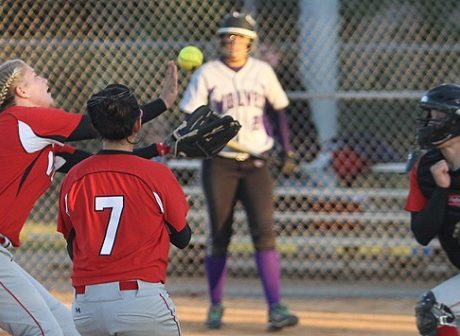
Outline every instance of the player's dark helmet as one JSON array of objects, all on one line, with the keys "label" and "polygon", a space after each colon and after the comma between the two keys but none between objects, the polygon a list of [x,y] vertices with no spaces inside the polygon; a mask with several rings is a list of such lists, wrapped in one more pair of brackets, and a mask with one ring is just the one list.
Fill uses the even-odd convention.
[{"label": "player's dark helmet", "polygon": [[[460,85],[454,84],[442,84],[427,91],[422,97],[419,104],[424,111],[426,115],[422,118],[417,119],[417,142],[420,147],[424,149],[436,148],[453,137],[460,136]],[[441,112],[443,116],[432,118],[431,111]]]},{"label": "player's dark helmet", "polygon": [[232,12],[234,13],[227,14],[222,20],[217,31],[217,35],[230,34],[240,35],[248,37],[252,39],[257,38],[257,34],[255,28],[255,22],[253,18],[248,14],[241,13],[237,12]]}]

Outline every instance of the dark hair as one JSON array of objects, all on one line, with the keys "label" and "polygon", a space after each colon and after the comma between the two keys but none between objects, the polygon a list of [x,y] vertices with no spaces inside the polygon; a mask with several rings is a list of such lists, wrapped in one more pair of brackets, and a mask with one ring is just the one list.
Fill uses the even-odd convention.
[{"label": "dark hair", "polygon": [[124,139],[131,135],[136,121],[140,115],[140,108],[136,98],[130,88],[121,84],[110,84],[101,91],[92,95],[87,103],[87,108],[88,114],[93,125],[102,138],[112,140],[119,140]]}]

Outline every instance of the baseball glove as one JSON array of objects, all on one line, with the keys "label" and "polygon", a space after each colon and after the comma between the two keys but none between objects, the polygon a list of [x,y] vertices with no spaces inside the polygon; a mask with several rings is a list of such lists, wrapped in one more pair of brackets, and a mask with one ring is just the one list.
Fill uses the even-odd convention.
[{"label": "baseball glove", "polygon": [[170,152],[174,157],[195,158],[208,158],[214,156],[223,149],[229,140],[231,140],[238,132],[241,127],[239,123],[230,116],[225,116],[221,117],[207,106],[203,105],[198,108],[185,119],[165,140],[165,144],[170,147]]}]

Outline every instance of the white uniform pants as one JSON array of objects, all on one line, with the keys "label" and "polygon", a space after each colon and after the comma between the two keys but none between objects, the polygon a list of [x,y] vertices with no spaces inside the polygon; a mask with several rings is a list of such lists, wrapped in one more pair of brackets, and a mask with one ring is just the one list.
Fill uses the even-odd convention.
[{"label": "white uniform pants", "polygon": [[71,312],[61,303],[50,294],[46,289],[15,262],[10,252],[4,248],[0,246],[0,327],[12,335],[22,335],[26,336],[37,335],[50,336],[73,335],[79,335],[72,320]]},{"label": "white uniform pants", "polygon": [[91,336],[115,335],[120,336],[180,336],[181,332],[174,305],[162,283],[150,283],[138,280],[138,290],[120,290],[118,282],[93,285],[86,286],[84,294],[76,294],[72,308],[74,320],[78,330],[82,335]]}]

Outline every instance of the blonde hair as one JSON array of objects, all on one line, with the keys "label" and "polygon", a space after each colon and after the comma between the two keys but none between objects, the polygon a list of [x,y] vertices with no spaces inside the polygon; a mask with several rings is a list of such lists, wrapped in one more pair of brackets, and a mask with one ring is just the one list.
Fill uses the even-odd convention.
[{"label": "blonde hair", "polygon": [[19,59],[15,59],[4,62],[0,66],[0,112],[9,106],[14,105],[15,101],[15,95],[14,91],[18,84],[22,79],[24,75],[27,65],[23,60]]}]

